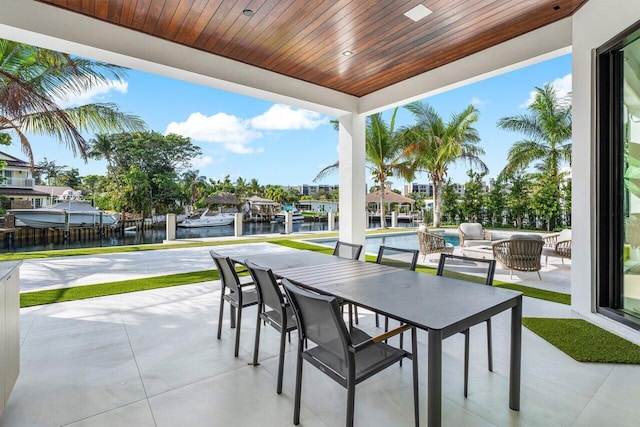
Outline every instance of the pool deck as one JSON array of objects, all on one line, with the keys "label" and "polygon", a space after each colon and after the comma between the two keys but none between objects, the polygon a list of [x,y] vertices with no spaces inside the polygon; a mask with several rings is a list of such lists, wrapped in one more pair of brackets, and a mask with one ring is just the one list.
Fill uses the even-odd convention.
[{"label": "pool deck", "polygon": [[[242,250],[248,253],[282,251],[290,249],[279,245],[267,243],[242,243],[246,239],[284,237],[280,234],[259,236],[245,236],[237,239],[239,245],[233,245],[187,248],[173,248],[168,244],[166,249],[81,256],[25,260],[21,268],[21,292],[28,292],[47,289],[55,289],[164,275],[206,270],[215,268],[209,255],[210,250],[224,251],[228,248],[235,251]],[[560,259],[550,257],[548,266],[543,266],[541,271],[542,281],[535,272],[515,272],[510,280],[508,270],[498,264],[495,279],[564,293],[570,293],[571,262],[566,260],[563,265]],[[170,243],[229,241],[225,238],[204,238],[174,241]],[[420,265],[436,267],[438,254],[433,254],[424,261],[422,256],[418,257]],[[319,233],[297,233],[290,235],[291,239],[308,241],[311,237],[318,237]],[[454,253],[462,254],[461,249],[457,247]],[[394,234],[403,230],[393,229]]]}]

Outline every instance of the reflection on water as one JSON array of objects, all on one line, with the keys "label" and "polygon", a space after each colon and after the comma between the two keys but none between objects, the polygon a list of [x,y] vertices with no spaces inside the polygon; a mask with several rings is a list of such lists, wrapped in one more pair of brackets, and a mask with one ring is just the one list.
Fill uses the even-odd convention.
[{"label": "reflection on water", "polygon": [[[18,252],[97,247],[102,247],[162,243],[166,236],[166,231],[164,227],[135,233],[126,232],[124,236],[112,236],[102,239],[75,241],[64,243],[60,242],[36,245],[16,242],[11,248],[4,247],[0,252]],[[226,226],[195,228],[177,228],[176,239],[181,239],[234,236],[234,229],[233,225]],[[284,224],[259,223],[247,222],[243,224],[243,235],[252,235],[284,233]],[[328,230],[327,223],[311,222],[293,223],[293,233],[304,232]],[[400,227],[412,226],[408,223],[398,223]],[[380,223],[370,223],[370,227],[378,227]]]}]

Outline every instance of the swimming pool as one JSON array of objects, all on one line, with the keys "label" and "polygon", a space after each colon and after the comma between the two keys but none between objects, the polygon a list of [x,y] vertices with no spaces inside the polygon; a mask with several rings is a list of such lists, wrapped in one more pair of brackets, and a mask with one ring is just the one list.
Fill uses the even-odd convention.
[{"label": "swimming pool", "polygon": [[[365,247],[365,252],[373,254],[377,254],[380,246],[390,246],[399,248],[414,249],[419,249],[417,233],[411,233],[386,234],[382,235],[370,235],[366,236]],[[318,239],[308,240],[311,242],[327,246],[334,247],[337,241],[336,237],[331,239]],[[459,238],[457,234],[443,234],[445,241],[455,246],[459,246]]]}]

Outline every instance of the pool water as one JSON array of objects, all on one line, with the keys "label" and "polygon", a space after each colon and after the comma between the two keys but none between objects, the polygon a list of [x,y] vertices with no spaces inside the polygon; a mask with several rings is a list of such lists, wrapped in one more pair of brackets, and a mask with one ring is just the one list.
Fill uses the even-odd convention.
[{"label": "pool water", "polygon": [[[388,246],[409,249],[419,249],[417,233],[404,233],[400,234],[372,235],[366,236],[365,245],[365,252],[373,254],[377,254],[380,246]],[[338,239],[314,239],[308,241],[327,246],[334,247]],[[459,246],[459,238],[457,235],[449,234],[443,234],[445,241],[455,246]]]}]

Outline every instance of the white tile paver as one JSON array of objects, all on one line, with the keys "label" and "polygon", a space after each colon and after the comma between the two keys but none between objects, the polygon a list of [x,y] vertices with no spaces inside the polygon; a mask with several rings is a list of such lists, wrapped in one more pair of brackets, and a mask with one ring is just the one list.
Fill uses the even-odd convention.
[{"label": "white tile paver", "polygon": [[[296,333],[286,347],[284,389],[280,397],[274,392],[278,349],[277,334],[270,327],[263,327],[259,367],[249,366],[255,329],[255,308],[246,309],[243,321],[240,358],[233,358],[233,331],[229,327],[228,309],[224,320],[222,340],[215,338],[220,282],[203,283],[22,309],[21,373],[0,423],[0,427],[35,426],[143,426],[279,426],[292,424]],[[485,325],[473,327],[471,337],[470,394],[466,400],[462,395],[463,367],[463,336],[450,337],[443,343],[443,425],[486,426],[518,426],[597,425],[640,426],[637,398],[640,393],[640,366],[578,363],[531,332],[523,328],[522,410],[518,412],[508,409],[509,315],[497,315],[493,323],[494,351],[494,373],[486,369]],[[410,362],[401,368],[395,366],[359,385],[356,392],[356,425],[387,426],[413,425]],[[70,283],[80,283],[82,277],[106,283],[140,270],[167,274],[188,261],[189,256],[198,258],[190,267],[213,268],[206,248],[195,248],[193,252],[149,251],[144,268],[135,269],[133,263],[112,261],[104,273],[88,259],[57,268],[46,286],[55,286],[62,276]],[[308,426],[332,426],[344,423],[346,391],[309,365],[304,368],[302,424]],[[569,306],[524,298],[524,316],[573,317]],[[426,419],[426,333],[419,333],[421,412],[423,424]],[[242,249],[248,251],[290,250],[274,245],[262,244],[215,248],[221,251]],[[35,283],[30,273],[41,279],[45,263],[28,262],[22,277]],[[363,310],[360,325],[371,333],[381,332],[373,326],[373,316]]]}]

